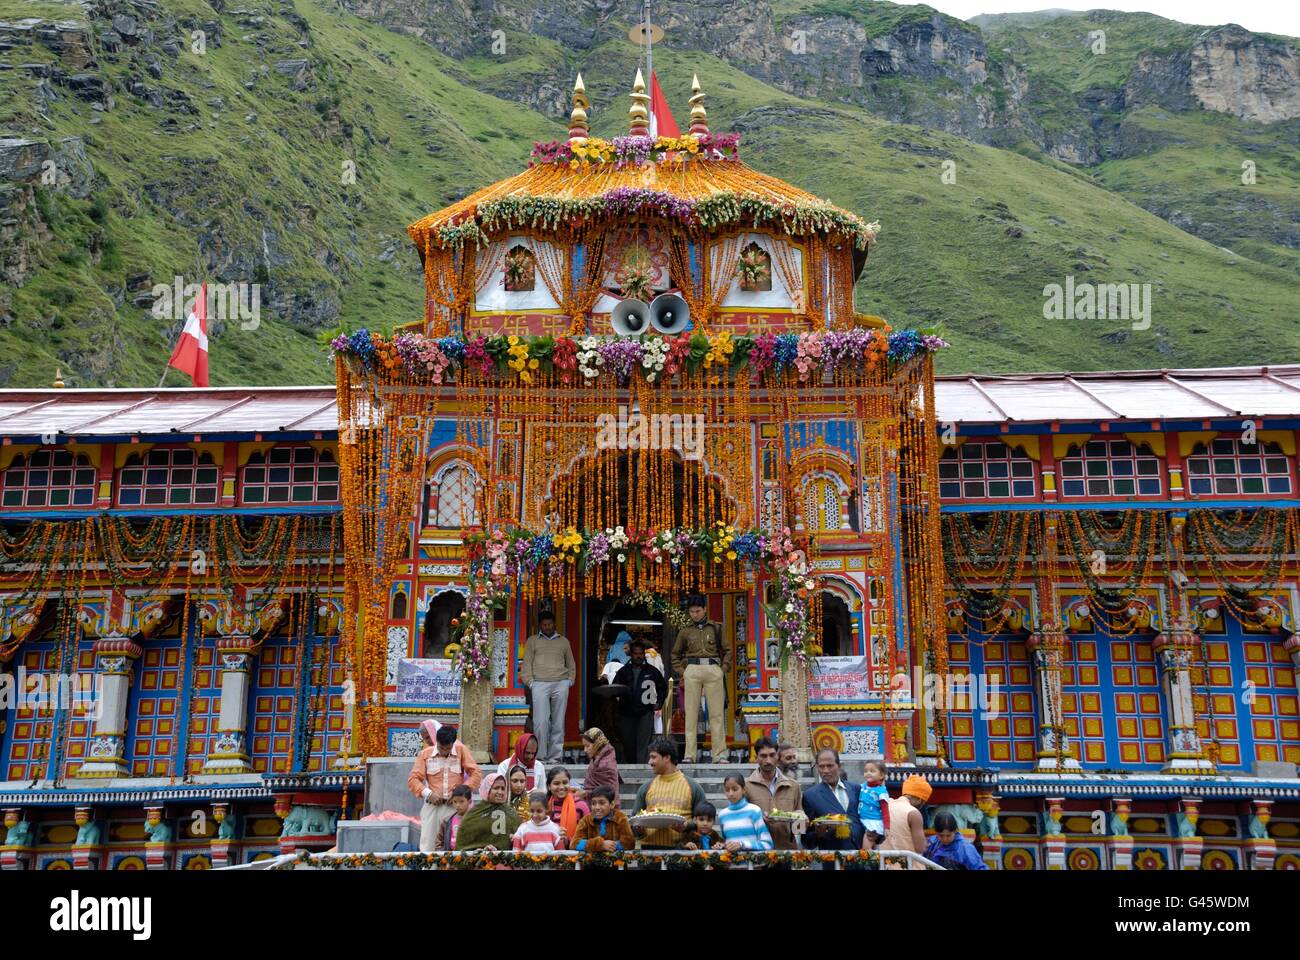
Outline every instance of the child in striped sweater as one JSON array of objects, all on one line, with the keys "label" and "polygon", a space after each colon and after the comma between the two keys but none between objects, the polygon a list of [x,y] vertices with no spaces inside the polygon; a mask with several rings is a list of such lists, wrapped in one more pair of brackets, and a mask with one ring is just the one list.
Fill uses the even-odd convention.
[{"label": "child in striped sweater", "polygon": [[531,794],[529,798],[529,819],[522,822],[512,837],[513,850],[528,853],[550,853],[565,848],[565,835],[559,826],[550,819],[547,794],[539,791]]},{"label": "child in striped sweater", "polygon": [[738,774],[731,774],[725,779],[724,788],[729,805],[718,812],[718,820],[725,842],[725,849],[733,852],[741,850],[758,851],[769,851],[774,849],[774,844],[760,807],[746,800],[744,778]]}]

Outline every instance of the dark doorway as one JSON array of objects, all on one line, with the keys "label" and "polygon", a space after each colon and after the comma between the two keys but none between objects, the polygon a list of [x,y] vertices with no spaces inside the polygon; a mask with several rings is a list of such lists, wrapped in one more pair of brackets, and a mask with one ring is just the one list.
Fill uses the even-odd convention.
[{"label": "dark doorway", "polygon": [[424,620],[422,657],[427,658],[446,658],[446,646],[451,642],[452,620],[460,616],[465,610],[465,597],[456,591],[448,591],[439,595],[431,602]]},{"label": "dark doorway", "polygon": [[621,598],[590,598],[586,600],[586,627],[585,662],[580,666],[585,687],[588,723],[601,729],[615,746],[621,761],[625,755],[624,746],[619,740],[616,706],[614,700],[591,695],[591,688],[607,683],[602,673],[620,633],[626,631],[629,638],[642,640],[653,646],[662,659],[665,679],[672,673],[669,659],[672,643],[677,631],[662,612],[656,614],[650,606],[622,602]]},{"label": "dark doorway", "polygon": [[852,619],[847,605],[844,600],[837,595],[828,591],[823,591],[821,596],[822,600],[822,640],[823,656],[852,656],[858,652],[853,646]]}]

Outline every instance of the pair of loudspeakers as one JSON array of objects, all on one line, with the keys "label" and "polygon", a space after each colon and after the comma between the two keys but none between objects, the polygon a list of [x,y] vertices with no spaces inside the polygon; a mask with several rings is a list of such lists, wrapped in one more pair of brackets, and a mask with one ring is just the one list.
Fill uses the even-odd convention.
[{"label": "pair of loudspeakers", "polygon": [[621,336],[642,336],[651,328],[664,335],[675,335],[684,331],[689,323],[690,309],[683,298],[672,292],[658,295],[649,304],[634,298],[626,298],[620,301],[611,314],[611,326],[614,332]]}]

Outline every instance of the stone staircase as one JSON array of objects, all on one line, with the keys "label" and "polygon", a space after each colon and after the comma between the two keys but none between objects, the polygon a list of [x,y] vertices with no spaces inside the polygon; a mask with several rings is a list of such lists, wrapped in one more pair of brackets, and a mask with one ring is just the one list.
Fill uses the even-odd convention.
[{"label": "stone staircase", "polygon": [[[372,758],[367,765],[365,796],[365,815],[393,810],[418,819],[422,803],[407,790],[406,782],[413,760],[409,758]],[[419,827],[398,821],[339,821],[337,835],[339,851],[357,853],[390,851],[398,842],[406,842],[418,848]],[[725,777],[733,772],[748,775],[754,768],[754,764],[718,764],[698,763],[682,765],[679,769],[698,782],[708,799],[720,808],[726,804],[723,787]],[[634,813],[633,805],[637,790],[653,776],[648,765],[621,765],[620,807],[629,815]],[[564,764],[574,783],[581,786],[586,772],[586,765]]]}]

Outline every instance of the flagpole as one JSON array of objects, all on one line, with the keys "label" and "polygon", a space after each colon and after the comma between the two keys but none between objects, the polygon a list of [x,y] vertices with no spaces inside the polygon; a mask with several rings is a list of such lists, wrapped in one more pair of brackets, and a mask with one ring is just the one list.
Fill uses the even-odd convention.
[{"label": "flagpole", "polygon": [[[646,51],[647,75],[646,80],[653,86],[652,40],[650,10],[650,0],[644,0],[644,31]],[[651,129],[657,131],[657,123],[654,118],[654,104],[652,98],[649,107]]]}]

